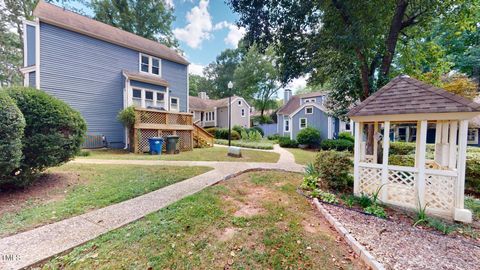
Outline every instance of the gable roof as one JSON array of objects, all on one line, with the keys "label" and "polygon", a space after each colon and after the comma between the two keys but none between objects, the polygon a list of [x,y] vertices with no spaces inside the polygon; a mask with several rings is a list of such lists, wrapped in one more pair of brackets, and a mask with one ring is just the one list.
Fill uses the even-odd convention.
[{"label": "gable roof", "polygon": [[301,107],[301,99],[306,98],[311,98],[325,95],[325,93],[323,92],[314,92],[310,93],[302,94],[292,96],[287,103],[278,110],[277,114],[290,115]]},{"label": "gable roof", "polygon": [[[189,96],[189,105],[190,109],[203,111],[207,110],[211,110],[215,108],[226,107],[228,106],[228,97],[226,98],[216,100],[214,99],[203,99],[199,97],[191,96]],[[241,99],[245,102],[248,107],[250,107],[250,106],[246,100],[241,97],[237,96],[233,96],[231,102],[232,100],[232,103],[236,100],[240,98]]]},{"label": "gable roof", "polygon": [[396,77],[378,91],[348,112],[347,117],[358,116],[387,115],[427,113],[441,113],[464,112],[475,112],[480,111],[480,104],[476,103],[472,101],[439,88],[430,85],[404,75]]},{"label": "gable roof", "polygon": [[89,18],[45,2],[40,0],[34,10],[33,15],[38,18],[43,22],[86,35],[115,44],[142,52],[154,56],[181,64],[188,65],[189,63],[184,57],[180,55],[174,50],[162,44],[139,36],[98,21]]}]

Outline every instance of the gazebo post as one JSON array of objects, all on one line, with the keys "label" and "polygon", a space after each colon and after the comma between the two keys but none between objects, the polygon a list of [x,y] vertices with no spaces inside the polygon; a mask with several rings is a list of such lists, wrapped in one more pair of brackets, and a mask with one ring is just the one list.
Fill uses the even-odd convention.
[{"label": "gazebo post", "polygon": [[417,147],[416,152],[418,153],[416,162],[416,166],[418,171],[417,180],[417,188],[418,204],[421,208],[425,207],[425,175],[426,153],[427,130],[428,124],[427,120],[421,120],[419,126],[419,131],[417,131],[418,136],[417,137]]},{"label": "gazebo post", "polygon": [[449,148],[449,168],[452,169],[452,170],[456,168],[457,152],[457,136],[458,122],[456,121],[450,121],[450,125]]},{"label": "gazebo post", "polygon": [[355,122],[354,127],[355,132],[354,151],[354,194],[357,195],[359,194],[359,184],[360,179],[359,174],[359,165],[361,158],[361,153],[362,135],[362,131],[363,123],[361,122]]},{"label": "gazebo post", "polygon": [[375,121],[374,124],[374,136],[373,140],[374,140],[373,152],[374,160],[373,158],[373,163],[378,163],[378,141],[375,135],[376,134],[377,134],[379,129],[378,128],[378,121]]},{"label": "gazebo post", "polygon": [[381,193],[381,199],[384,203],[385,202],[387,197],[386,185],[388,182],[388,163],[389,153],[390,135],[389,137],[390,131],[390,121],[385,121],[384,124],[383,146],[382,165],[382,175],[381,184],[383,187]]},{"label": "gazebo post", "polygon": [[464,208],[464,194],[465,180],[466,160],[467,140],[468,124],[468,120],[461,120],[459,127],[458,150],[458,166],[457,171],[458,175],[457,180],[458,181],[456,186],[457,188],[455,198],[455,206],[454,219],[460,221],[468,223],[472,222],[472,213],[468,210]]}]

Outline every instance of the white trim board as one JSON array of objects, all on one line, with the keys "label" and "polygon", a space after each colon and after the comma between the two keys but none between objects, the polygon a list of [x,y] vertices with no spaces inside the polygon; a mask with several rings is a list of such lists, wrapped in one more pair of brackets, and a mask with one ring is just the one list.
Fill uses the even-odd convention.
[{"label": "white trim board", "polygon": [[36,19],[35,38],[36,58],[35,62],[36,72],[35,76],[36,75],[35,79],[36,79],[35,87],[36,89],[40,89],[40,82],[41,84],[40,76],[41,78],[40,69],[41,64],[40,59],[40,22],[38,18]]}]

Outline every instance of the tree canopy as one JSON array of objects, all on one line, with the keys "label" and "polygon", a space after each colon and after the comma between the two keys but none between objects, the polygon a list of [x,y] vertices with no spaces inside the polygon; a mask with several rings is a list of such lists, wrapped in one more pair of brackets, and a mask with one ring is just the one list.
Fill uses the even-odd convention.
[{"label": "tree canopy", "polygon": [[172,8],[168,6],[164,1],[138,0],[93,0],[89,5],[93,10],[95,14],[94,18],[98,20],[129,32],[131,32],[149,39],[157,41],[170,47],[178,47],[179,45],[172,32],[172,24],[175,19]]},{"label": "tree canopy", "polygon": [[[344,113],[354,100],[363,100],[382,86],[393,76],[408,69],[407,59],[419,60],[420,55],[424,50],[413,51],[416,45],[432,28],[438,20],[443,23],[456,15],[455,11],[458,6],[463,10],[468,10],[467,6],[459,5],[466,1],[448,0],[444,1],[428,0],[412,0],[332,1],[248,0],[228,0],[231,7],[240,14],[239,24],[247,29],[246,40],[247,44],[255,43],[265,48],[274,44],[278,58],[282,81],[287,82],[302,75],[310,74],[310,82],[316,84],[329,83],[333,89],[330,93],[330,100],[337,115]],[[428,43],[429,49],[425,57],[426,61],[437,52],[437,48]],[[399,64],[397,69],[391,63],[402,63],[399,50],[404,53],[403,57],[403,65]],[[430,63],[442,67],[442,60]],[[407,57],[407,53],[411,53],[412,57]]]}]

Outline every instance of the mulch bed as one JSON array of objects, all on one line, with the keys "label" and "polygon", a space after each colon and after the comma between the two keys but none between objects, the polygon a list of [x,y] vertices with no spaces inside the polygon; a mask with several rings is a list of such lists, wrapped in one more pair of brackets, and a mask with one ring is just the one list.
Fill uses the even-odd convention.
[{"label": "mulch bed", "polygon": [[407,216],[394,216],[387,220],[379,218],[329,204],[323,203],[324,208],[343,225],[374,257],[388,269],[479,269],[480,263],[480,241],[468,238],[458,235],[444,235],[435,231],[414,227],[410,223]]}]

